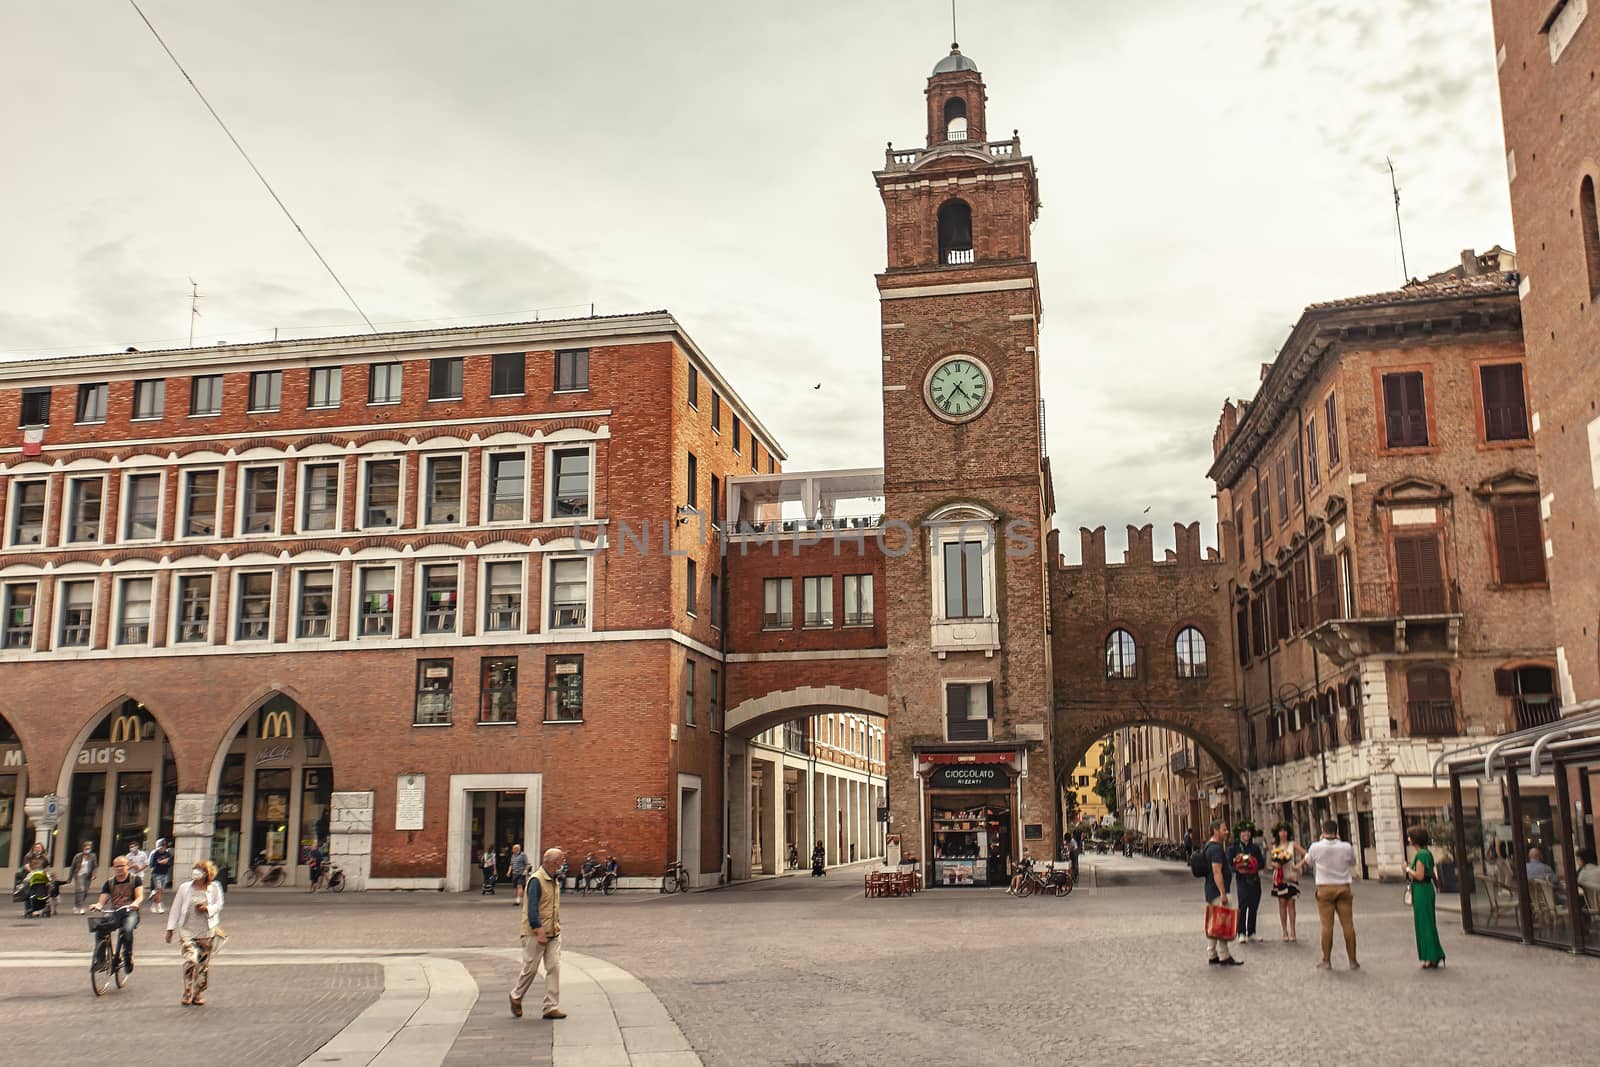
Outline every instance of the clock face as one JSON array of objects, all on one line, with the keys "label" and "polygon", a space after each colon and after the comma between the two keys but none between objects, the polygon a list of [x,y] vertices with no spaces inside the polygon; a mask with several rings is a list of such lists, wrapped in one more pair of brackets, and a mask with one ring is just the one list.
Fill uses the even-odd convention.
[{"label": "clock face", "polygon": [[986,367],[972,357],[954,356],[940,363],[934,368],[927,381],[927,398],[931,406],[944,417],[958,422],[977,417],[987,405],[991,392],[991,380]]}]

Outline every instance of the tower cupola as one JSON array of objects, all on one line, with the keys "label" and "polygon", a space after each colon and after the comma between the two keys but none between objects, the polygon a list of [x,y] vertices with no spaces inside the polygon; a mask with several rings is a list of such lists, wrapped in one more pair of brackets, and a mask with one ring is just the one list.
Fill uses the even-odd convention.
[{"label": "tower cupola", "polygon": [[982,142],[986,139],[985,111],[986,91],[976,64],[971,58],[961,53],[958,44],[952,43],[950,54],[942,58],[934,67],[926,89],[928,105],[928,147],[955,142],[973,141]]}]

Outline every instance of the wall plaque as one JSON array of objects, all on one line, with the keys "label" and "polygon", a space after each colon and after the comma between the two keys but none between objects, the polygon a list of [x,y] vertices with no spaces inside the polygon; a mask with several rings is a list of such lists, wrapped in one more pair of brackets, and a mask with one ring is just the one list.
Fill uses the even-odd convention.
[{"label": "wall plaque", "polygon": [[397,777],[396,817],[395,826],[396,831],[420,830],[424,828],[425,774],[408,774]]}]

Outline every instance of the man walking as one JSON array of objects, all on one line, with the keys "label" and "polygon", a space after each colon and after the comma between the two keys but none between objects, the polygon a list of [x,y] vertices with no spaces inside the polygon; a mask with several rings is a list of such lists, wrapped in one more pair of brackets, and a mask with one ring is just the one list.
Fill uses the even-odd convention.
[{"label": "man walking", "polygon": [[561,886],[557,873],[564,863],[564,852],[558,848],[550,848],[543,855],[541,863],[527,883],[527,905],[521,915],[523,967],[510,998],[510,1014],[519,1018],[523,1016],[522,1001],[543,962],[546,978],[543,1006],[543,1019],[565,1019],[567,1014],[559,1009],[560,929],[559,913]]},{"label": "man walking", "polygon": [[160,914],[165,910],[161,902],[162,890],[170,887],[173,856],[164,839],[158,838],[155,848],[149,855],[149,876],[148,883],[153,890],[153,911]]},{"label": "man walking", "polygon": [[74,889],[74,910],[76,914],[85,914],[85,904],[93,877],[98,867],[98,859],[91,842],[85,841],[80,851],[72,857],[69,867]]},{"label": "man walking", "polygon": [[134,877],[140,879],[142,884],[147,881],[149,864],[149,854],[143,849],[141,840],[131,840],[126,855],[130,874]]},{"label": "man walking", "polygon": [[507,874],[512,882],[515,893],[515,904],[520,906],[523,900],[529,863],[529,858],[522,850],[520,844],[514,843],[511,847],[511,851],[508,862]]},{"label": "man walking", "polygon": [[[1210,873],[1205,880],[1205,900],[1208,907],[1214,903],[1224,907],[1229,906],[1229,893],[1233,880],[1233,873],[1227,856],[1227,829],[1225,820],[1215,820],[1211,825],[1211,837],[1205,848],[1205,860]],[[1208,962],[1212,965],[1236,966],[1243,965],[1243,961],[1231,956],[1229,940],[1208,937]]]},{"label": "man walking", "polygon": [[1307,850],[1304,862],[1314,869],[1317,902],[1320,921],[1322,957],[1318,969],[1330,969],[1334,918],[1336,914],[1342,930],[1350,970],[1359,970],[1353,914],[1352,873],[1356,859],[1353,846],[1339,839],[1337,821],[1328,820],[1323,823],[1323,836]]}]

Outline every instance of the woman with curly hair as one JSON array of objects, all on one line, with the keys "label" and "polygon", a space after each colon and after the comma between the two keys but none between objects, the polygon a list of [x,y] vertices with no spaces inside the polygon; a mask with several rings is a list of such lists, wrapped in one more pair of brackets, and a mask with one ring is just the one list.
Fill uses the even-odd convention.
[{"label": "woman with curly hair", "polygon": [[1273,827],[1274,840],[1269,857],[1274,872],[1271,893],[1278,901],[1281,928],[1284,942],[1297,941],[1296,918],[1296,899],[1300,893],[1299,884],[1305,851],[1294,838],[1290,823],[1281,822]]},{"label": "woman with curly hair", "polygon": [[176,931],[179,935],[184,963],[182,1004],[199,1006],[205,1003],[203,996],[208,984],[210,962],[219,934],[217,929],[223,904],[222,888],[215,882],[217,870],[211,860],[200,860],[194,864],[191,881],[183,884],[177,892],[169,915],[165,939],[170,944]]}]

